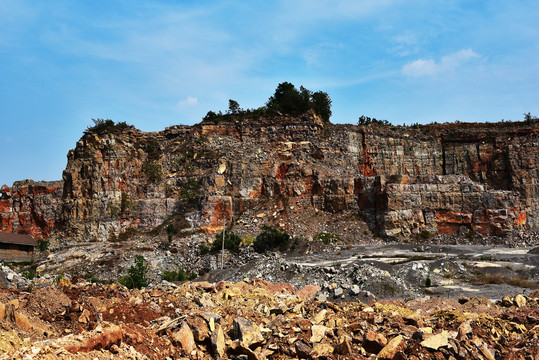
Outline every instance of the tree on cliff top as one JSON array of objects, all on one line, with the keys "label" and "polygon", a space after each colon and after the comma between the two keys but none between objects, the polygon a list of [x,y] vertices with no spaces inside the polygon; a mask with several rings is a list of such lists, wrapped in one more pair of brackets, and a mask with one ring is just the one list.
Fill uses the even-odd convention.
[{"label": "tree on cliff top", "polygon": [[116,123],[110,119],[103,119],[99,118],[97,119],[92,119],[94,126],[89,126],[86,130],[86,132],[98,134],[108,133],[112,133],[134,128],[134,126],[130,125],[125,122],[120,122]]},{"label": "tree on cliff top", "polygon": [[271,96],[266,104],[267,109],[279,112],[280,113],[295,116],[303,114],[312,108],[315,112],[318,115],[322,118],[324,122],[328,122],[331,115],[331,99],[327,93],[320,91],[314,93],[300,85],[299,91],[292,83],[284,82],[278,85],[273,96]]},{"label": "tree on cliff top", "polygon": [[263,116],[273,113],[295,116],[301,115],[312,109],[324,122],[328,123],[332,114],[331,107],[332,100],[327,93],[322,91],[313,92],[300,85],[299,91],[292,83],[284,82],[278,85],[274,93],[268,100],[265,106],[255,109],[241,109],[237,101],[233,100],[229,100],[229,110],[224,114],[220,111],[216,113],[210,110],[203,119],[203,122],[217,122],[225,120],[230,121],[230,120],[237,121],[248,117]]}]

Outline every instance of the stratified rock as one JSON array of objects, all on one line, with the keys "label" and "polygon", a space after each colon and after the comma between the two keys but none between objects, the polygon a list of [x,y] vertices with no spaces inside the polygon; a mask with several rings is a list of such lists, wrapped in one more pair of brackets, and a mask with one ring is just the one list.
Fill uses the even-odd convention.
[{"label": "stratified rock", "polygon": [[54,228],[58,240],[105,240],[118,236],[127,229],[150,230],[174,214],[185,214],[186,227],[194,227],[210,232],[220,231],[224,214],[236,218],[246,211],[268,205],[268,199],[282,199],[282,203],[297,204],[299,208],[338,214],[344,211],[358,212],[381,235],[404,237],[414,235],[455,234],[465,227],[473,240],[474,234],[506,236],[514,230],[539,228],[539,127],[537,123],[460,124],[428,125],[417,129],[383,126],[324,125],[313,112],[295,117],[273,116],[244,119],[240,124],[230,121],[215,123],[205,122],[192,126],[173,126],[161,131],[149,133],[130,128],[98,133],[87,131],[67,155],[68,162],[60,183],[17,182],[12,187],[2,186],[0,201],[0,232],[27,232],[36,237],[50,237]]}]

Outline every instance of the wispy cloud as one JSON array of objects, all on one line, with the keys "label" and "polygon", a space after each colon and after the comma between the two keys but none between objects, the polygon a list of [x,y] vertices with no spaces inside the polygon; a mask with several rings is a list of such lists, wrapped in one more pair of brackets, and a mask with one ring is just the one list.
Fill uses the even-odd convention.
[{"label": "wispy cloud", "polygon": [[177,104],[179,107],[183,107],[197,105],[198,103],[198,98],[196,97],[189,96],[184,99],[180,100]]},{"label": "wispy cloud", "polygon": [[436,62],[432,59],[420,59],[410,62],[403,66],[402,71],[405,75],[416,77],[423,76],[431,76],[452,71],[474,58],[478,58],[481,56],[470,49],[464,49],[452,54],[442,57],[439,62]]}]

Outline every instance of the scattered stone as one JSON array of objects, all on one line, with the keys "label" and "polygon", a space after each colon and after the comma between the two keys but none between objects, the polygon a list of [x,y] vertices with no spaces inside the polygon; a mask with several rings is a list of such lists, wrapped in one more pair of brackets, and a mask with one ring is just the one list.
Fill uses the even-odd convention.
[{"label": "scattered stone", "polygon": [[382,334],[372,331],[368,331],[365,335],[363,339],[362,346],[366,351],[370,353],[377,354],[387,345],[387,341],[386,337]]},{"label": "scattered stone", "polygon": [[394,338],[390,340],[387,344],[377,355],[377,359],[384,360],[393,360],[399,351],[403,350],[405,343],[404,339],[402,335],[399,335]]},{"label": "scattered stone", "polygon": [[448,338],[449,340],[449,332],[447,331],[442,331],[441,333],[433,336],[421,342],[421,346],[434,350],[437,350],[442,347],[448,347],[449,345]]},{"label": "scattered stone", "polygon": [[173,333],[173,339],[182,346],[181,347],[186,354],[190,354],[194,350],[196,349],[196,344],[194,338],[193,333],[187,322],[183,322],[183,323],[179,330]]},{"label": "scattered stone", "polygon": [[516,294],[514,298],[514,302],[515,306],[520,307],[518,308],[526,306],[527,300],[526,302],[526,298],[522,295],[520,294]]},{"label": "scattered stone", "polygon": [[248,347],[252,346],[256,346],[264,342],[264,338],[261,333],[259,328],[251,323],[251,322],[244,318],[238,317],[233,320],[233,327],[235,339],[240,340],[244,345]]}]

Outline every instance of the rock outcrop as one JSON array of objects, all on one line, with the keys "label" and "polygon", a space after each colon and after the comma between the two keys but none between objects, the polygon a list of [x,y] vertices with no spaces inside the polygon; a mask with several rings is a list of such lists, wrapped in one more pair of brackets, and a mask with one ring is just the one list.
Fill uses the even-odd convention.
[{"label": "rock outcrop", "polygon": [[61,207],[63,181],[41,182],[36,182],[29,180],[15,182],[11,188],[5,185],[1,187],[0,206],[0,232],[26,233],[31,235],[36,239],[42,239],[49,238],[53,232],[58,218]]},{"label": "rock outcrop", "polygon": [[[386,236],[406,237],[416,234],[447,234],[471,232],[487,235],[506,236],[516,229],[537,229],[539,225],[539,127],[538,123],[450,124],[413,127],[324,125],[313,112],[296,118],[274,117],[251,119],[235,122],[203,123],[192,126],[173,126],[159,132],[146,133],[133,129],[97,134],[87,131],[68,155],[68,163],[63,175],[62,198],[55,197],[47,214],[62,235],[87,240],[104,240],[130,230],[150,230],[173,215],[181,217],[186,227],[197,227],[210,232],[219,231],[225,219],[228,223],[250,209],[270,208],[290,212],[290,206],[299,205],[334,214],[349,210],[360,213],[372,230]],[[4,205],[1,212],[3,231],[20,231],[7,225],[16,214],[15,208]],[[50,235],[51,225],[36,221],[33,225],[45,235]],[[3,195],[2,204],[6,203],[7,195]]]}]

